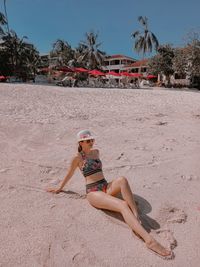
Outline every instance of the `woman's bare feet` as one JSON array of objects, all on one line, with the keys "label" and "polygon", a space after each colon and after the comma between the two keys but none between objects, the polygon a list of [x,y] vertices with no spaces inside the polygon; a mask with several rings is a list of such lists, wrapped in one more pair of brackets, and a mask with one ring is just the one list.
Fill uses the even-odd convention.
[{"label": "woman's bare feet", "polygon": [[155,253],[161,256],[162,257],[168,257],[174,255],[171,253],[173,252],[169,250],[164,247],[154,239],[152,237],[152,240],[148,242],[146,242],[146,244],[147,248],[151,250]]}]

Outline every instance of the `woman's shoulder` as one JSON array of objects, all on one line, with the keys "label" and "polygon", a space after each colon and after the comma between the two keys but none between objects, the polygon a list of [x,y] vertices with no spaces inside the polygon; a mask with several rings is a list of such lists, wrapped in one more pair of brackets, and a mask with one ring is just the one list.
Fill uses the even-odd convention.
[{"label": "woman's shoulder", "polygon": [[79,162],[81,161],[81,157],[78,152],[77,155],[76,153],[73,157],[72,155],[71,162],[75,164],[79,164]]}]

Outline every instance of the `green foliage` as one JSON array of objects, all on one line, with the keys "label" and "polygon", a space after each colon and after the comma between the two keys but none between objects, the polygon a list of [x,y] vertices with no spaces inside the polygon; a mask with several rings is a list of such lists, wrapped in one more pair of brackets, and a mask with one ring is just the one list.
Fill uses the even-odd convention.
[{"label": "green foliage", "polygon": [[181,74],[186,73],[188,77],[189,75],[191,82],[195,79],[199,80],[200,78],[200,34],[197,32],[192,31],[188,33],[188,41],[185,47],[183,48],[177,48],[175,51],[175,56],[173,62],[173,67],[175,72],[179,74]]},{"label": "green foliage", "polygon": [[139,16],[138,18],[139,24],[140,22],[143,27],[143,31],[136,31],[131,35],[135,40],[134,46],[134,50],[138,53],[142,53],[143,57],[146,53],[151,53],[154,47],[157,51],[159,44],[158,40],[154,33],[151,32],[148,28],[148,21],[147,17],[145,17]]},{"label": "green foliage", "polygon": [[190,67],[190,75],[193,76],[200,76],[200,40],[194,40],[188,45],[187,50],[187,54]]},{"label": "green foliage", "polygon": [[172,61],[173,63],[173,68],[174,72],[175,72],[180,75],[185,75],[183,74],[187,73],[188,69],[188,59],[187,50],[184,48],[178,48],[174,49],[174,57]]},{"label": "green foliage", "polygon": [[55,57],[57,58],[56,63],[56,65],[62,66],[67,65],[70,60],[74,58],[74,51],[71,47],[68,42],[60,39],[56,39],[58,40],[53,44],[53,49],[50,53],[50,57],[52,58]]},{"label": "green foliage", "polygon": [[37,65],[39,61],[39,53],[33,45],[28,43],[23,40],[28,38],[24,37],[20,39],[14,31],[11,31],[11,32],[7,34],[2,37],[2,41],[0,45],[0,49],[1,51],[0,55],[1,57],[0,61],[4,61],[4,64],[0,65],[0,70],[1,74],[10,75],[14,75],[25,80],[29,78],[27,77],[33,76],[34,78],[36,71]]},{"label": "green foliage", "polygon": [[7,22],[5,17],[3,13],[0,12],[0,36],[4,35],[4,26],[5,26]]},{"label": "green foliage", "polygon": [[79,53],[79,56],[77,60],[78,62],[83,64],[86,68],[93,69],[99,68],[100,69],[103,64],[105,55],[106,55],[104,51],[103,53],[99,48],[101,45],[102,44],[97,42],[98,36],[98,34],[91,31],[91,32],[85,34],[86,40],[80,43],[78,48],[77,53]]},{"label": "green foliage", "polygon": [[167,77],[172,74],[174,73],[173,66],[174,50],[171,46],[171,45],[168,44],[166,45],[159,46],[157,55],[156,55],[149,60],[148,64],[149,72],[156,75],[160,73],[161,73],[167,76]]}]

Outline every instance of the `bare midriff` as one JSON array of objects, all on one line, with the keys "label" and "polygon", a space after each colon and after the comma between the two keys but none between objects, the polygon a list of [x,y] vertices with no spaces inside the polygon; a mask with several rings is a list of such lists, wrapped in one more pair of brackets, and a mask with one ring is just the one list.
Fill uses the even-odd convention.
[{"label": "bare midriff", "polygon": [[101,180],[105,178],[104,177],[103,172],[100,172],[96,173],[92,175],[85,177],[86,181],[86,184],[88,184],[96,182]]}]

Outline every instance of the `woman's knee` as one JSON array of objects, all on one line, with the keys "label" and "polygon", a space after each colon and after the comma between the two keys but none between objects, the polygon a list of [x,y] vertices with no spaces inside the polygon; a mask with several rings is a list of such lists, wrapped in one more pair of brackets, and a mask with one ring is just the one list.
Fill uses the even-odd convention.
[{"label": "woman's knee", "polygon": [[126,177],[122,176],[118,178],[119,182],[122,184],[128,184],[128,181]]}]

